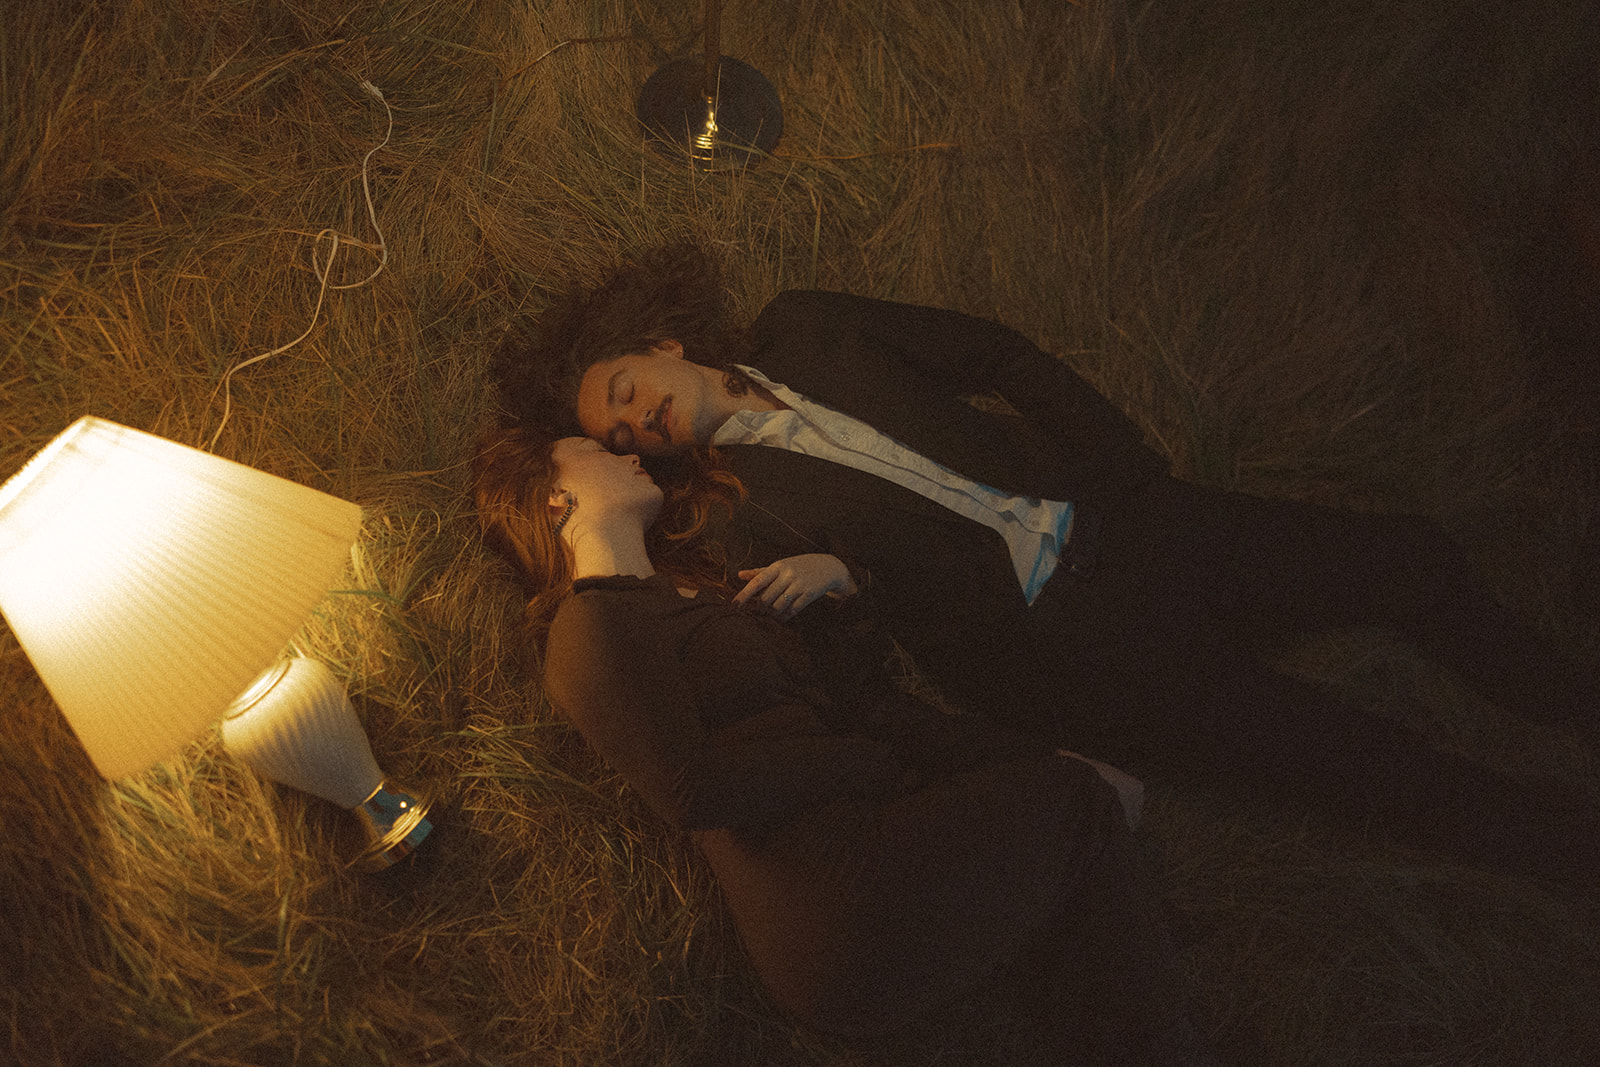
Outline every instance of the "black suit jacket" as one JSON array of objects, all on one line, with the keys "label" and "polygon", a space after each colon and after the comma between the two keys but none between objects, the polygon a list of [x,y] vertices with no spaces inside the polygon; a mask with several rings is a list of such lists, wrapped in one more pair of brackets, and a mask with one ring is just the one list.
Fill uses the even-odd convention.
[{"label": "black suit jacket", "polygon": [[[797,290],[780,293],[760,314],[751,328],[751,364],[773,380],[877,428],[918,453],[976,481],[1017,495],[1109,506],[1167,469],[1167,460],[1144,445],[1140,431],[1120,410],[1062,363],[1007,326],[961,313],[836,293]],[[964,398],[998,392],[1021,417],[978,410]]]},{"label": "black suit jacket", "polygon": [[[1064,364],[1006,326],[958,313],[835,293],[790,290],[775,298],[752,325],[750,363],[770,379],[871,425],[926,457],[981,483],[1015,494],[1107,508],[1164,473],[1167,461],[1144,445],[1135,425]],[[734,446],[722,450],[750,496],[720,536],[729,549],[730,572],[806,552],[832,552],[852,566],[886,625],[946,693],[971,710],[992,711],[1026,729],[1049,729],[1047,701],[1057,657],[1042,652],[1003,539],[995,532],[886,480],[813,457],[764,446]],[[964,398],[991,391],[1000,394],[1019,415],[980,411]]]}]

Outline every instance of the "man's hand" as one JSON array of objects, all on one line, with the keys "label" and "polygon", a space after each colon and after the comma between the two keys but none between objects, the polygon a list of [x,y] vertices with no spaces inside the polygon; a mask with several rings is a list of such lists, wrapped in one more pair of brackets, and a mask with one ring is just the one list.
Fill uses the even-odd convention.
[{"label": "man's hand", "polygon": [[747,584],[733,599],[736,604],[755,602],[768,606],[780,619],[790,619],[818,598],[827,595],[846,597],[855,595],[857,587],[844,563],[833,554],[811,553],[781,559],[763,568],[742,570],[738,576],[747,580]]}]

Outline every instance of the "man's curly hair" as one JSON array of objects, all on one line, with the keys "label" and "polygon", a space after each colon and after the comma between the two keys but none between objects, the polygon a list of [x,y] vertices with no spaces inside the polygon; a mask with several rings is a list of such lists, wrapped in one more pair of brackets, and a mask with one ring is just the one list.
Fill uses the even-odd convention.
[{"label": "man's curly hair", "polygon": [[[586,371],[596,363],[626,355],[641,353],[668,339],[682,343],[687,360],[711,367],[725,367],[735,359],[736,335],[726,325],[721,268],[716,258],[692,240],[681,239],[644,252],[617,265],[596,288],[573,283],[542,312],[518,320],[508,330],[490,359],[490,373],[498,385],[502,410],[517,420],[546,427],[560,434],[581,435],[575,411],[578,388]],[[734,391],[742,392],[740,376],[735,374]]]}]

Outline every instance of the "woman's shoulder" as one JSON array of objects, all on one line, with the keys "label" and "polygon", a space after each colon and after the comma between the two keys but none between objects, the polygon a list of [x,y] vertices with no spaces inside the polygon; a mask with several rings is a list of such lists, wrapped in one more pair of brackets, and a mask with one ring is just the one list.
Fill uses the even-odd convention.
[{"label": "woman's shoulder", "polygon": [[574,582],[571,594],[558,608],[552,624],[552,629],[564,620],[569,627],[574,621],[636,615],[647,605],[664,594],[659,577],[647,579],[618,575],[603,577],[581,578]]},{"label": "woman's shoulder", "polygon": [[545,639],[543,661],[546,684],[579,683],[592,688],[602,676],[667,670],[680,659],[685,645],[707,631],[706,627],[729,614],[728,604],[715,597],[685,598],[670,578],[660,576],[650,579],[622,578],[586,579],[574,584],[574,591],[556,611]]},{"label": "woman's shoulder", "polygon": [[597,626],[609,631],[622,627],[637,626],[674,613],[688,603],[678,592],[672,580],[663,574],[644,578],[618,575],[578,579],[574,584],[572,593],[557,611],[551,626],[552,639],[561,631],[580,629],[591,633]]},{"label": "woman's shoulder", "polygon": [[658,592],[671,585],[670,581],[663,575],[658,574],[645,577],[620,575],[582,577],[575,580],[573,584],[574,595],[595,590],[610,592]]},{"label": "woman's shoulder", "polygon": [[634,579],[582,579],[555,613],[546,636],[543,659],[546,686],[565,692],[566,688],[592,686],[596,677],[605,675],[658,649],[661,644],[657,604],[663,599],[659,591]]}]

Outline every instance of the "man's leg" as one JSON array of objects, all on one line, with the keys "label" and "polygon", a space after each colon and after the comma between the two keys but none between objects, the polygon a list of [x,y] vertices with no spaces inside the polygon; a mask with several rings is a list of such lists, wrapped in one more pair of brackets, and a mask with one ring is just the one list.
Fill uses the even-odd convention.
[{"label": "man's leg", "polygon": [[1170,747],[1158,756],[1173,769],[1227,793],[1288,803],[1339,825],[1369,825],[1395,842],[1442,853],[1464,863],[1568,886],[1589,895],[1600,891],[1600,813],[1578,794],[1553,781],[1525,782],[1430,745],[1422,737],[1391,720],[1340,702],[1312,684],[1274,672],[1255,660],[1239,657],[1185,680],[1146,684],[1139,696],[1148,747],[1158,727],[1170,734]]},{"label": "man's leg", "polygon": [[1365,514],[1284,502],[1258,501],[1229,494],[1228,506],[1239,509],[1237,552],[1229,570],[1240,591],[1233,620],[1241,635],[1255,642],[1271,642],[1283,636],[1344,626],[1371,625],[1389,628],[1459,674],[1485,697],[1528,721],[1593,724],[1600,715],[1600,683],[1594,666],[1582,666],[1557,653],[1550,643],[1513,616],[1474,575],[1464,551],[1433,521],[1419,516]]},{"label": "man's leg", "polygon": [[1109,839],[1081,885],[1070,895],[1056,921],[1036,935],[1018,961],[999,978],[1040,1023],[1059,1065],[1139,1064],[1143,1067],[1210,1067],[1218,1063],[1187,1013],[1188,985],[1166,923],[1156,866],[1132,835],[1120,832]]}]

